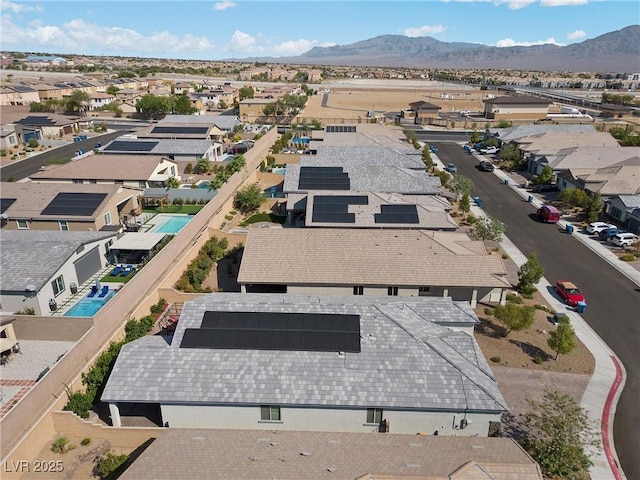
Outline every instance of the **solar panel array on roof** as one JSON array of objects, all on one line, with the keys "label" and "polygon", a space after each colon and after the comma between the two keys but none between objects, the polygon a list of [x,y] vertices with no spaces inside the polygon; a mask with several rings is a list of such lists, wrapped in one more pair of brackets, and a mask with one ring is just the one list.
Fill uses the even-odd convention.
[{"label": "solar panel array on roof", "polygon": [[325,127],[325,131],[328,133],[356,133],[356,126],[354,125],[329,125]]},{"label": "solar panel array on roof", "polygon": [[17,91],[22,92],[33,92],[36,91],[32,88],[28,86],[20,85],[11,85],[11,88]]},{"label": "solar panel array on roof", "polygon": [[91,216],[102,202],[107,195],[106,193],[88,193],[66,192],[62,192],[57,194],[55,198],[49,203],[41,213],[41,215],[85,216]]},{"label": "solar panel array on roof", "polygon": [[20,120],[16,123],[23,125],[55,125],[55,121],[48,117],[44,116],[29,116]]},{"label": "solar panel array on roof", "polygon": [[381,213],[377,213],[374,215],[375,223],[385,223],[408,224],[418,224],[419,220],[416,204],[383,204],[381,207]]},{"label": "solar panel array on roof", "polygon": [[141,152],[145,152],[150,151],[157,146],[159,142],[155,141],[120,141],[116,140],[104,148],[104,151]]},{"label": "solar panel array on roof", "polygon": [[156,134],[202,134],[202,135],[206,134],[209,129],[209,127],[173,126],[158,126],[153,129],[151,133]]},{"label": "solar panel array on roof", "polygon": [[15,198],[0,198],[0,213],[4,213],[16,200]]},{"label": "solar panel array on roof", "polygon": [[355,195],[337,195],[333,196],[327,195],[314,196],[312,216],[312,221],[319,223],[355,223],[355,213],[348,213],[348,205],[368,205],[368,197]]},{"label": "solar panel array on roof", "polygon": [[360,352],[360,315],[307,313],[297,312],[252,312],[206,311],[200,328],[186,328],[179,348],[222,349],[272,350],[300,351]]},{"label": "solar panel array on roof", "polygon": [[302,166],[300,170],[298,186],[300,190],[350,190],[350,180],[347,172],[343,172],[343,167],[308,167]]}]

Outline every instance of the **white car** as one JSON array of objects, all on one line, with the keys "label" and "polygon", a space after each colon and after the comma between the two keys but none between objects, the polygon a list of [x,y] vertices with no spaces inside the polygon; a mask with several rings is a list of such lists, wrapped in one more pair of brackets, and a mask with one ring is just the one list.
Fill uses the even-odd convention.
[{"label": "white car", "polygon": [[469,116],[470,112],[468,111],[469,110],[464,109],[460,110],[459,114],[462,116]]},{"label": "white car", "polygon": [[586,229],[586,232],[590,234],[598,234],[600,231],[605,230],[610,228],[614,228],[617,226],[603,222],[592,222],[594,223],[590,223]]},{"label": "white car", "polygon": [[491,146],[480,150],[481,153],[486,154],[494,154],[498,152],[498,148],[494,146]]},{"label": "white car", "polygon": [[618,233],[611,238],[611,243],[617,246],[623,247],[632,245],[640,241],[640,237],[632,233]]}]

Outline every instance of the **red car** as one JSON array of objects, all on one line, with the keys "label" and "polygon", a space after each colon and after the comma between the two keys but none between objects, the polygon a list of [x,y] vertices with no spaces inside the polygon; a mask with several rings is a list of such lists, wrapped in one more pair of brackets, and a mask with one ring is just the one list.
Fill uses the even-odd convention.
[{"label": "red car", "polygon": [[561,280],[555,283],[555,290],[565,303],[570,306],[575,307],[581,302],[586,303],[583,295],[579,289],[571,282]]}]

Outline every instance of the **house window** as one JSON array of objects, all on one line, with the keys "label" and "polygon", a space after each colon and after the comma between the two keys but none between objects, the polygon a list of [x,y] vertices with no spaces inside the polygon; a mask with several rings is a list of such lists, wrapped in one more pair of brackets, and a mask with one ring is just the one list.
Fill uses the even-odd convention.
[{"label": "house window", "polygon": [[81,179],[74,179],[72,180],[73,184],[83,184],[83,180]]},{"label": "house window", "polygon": [[104,215],[104,221],[105,225],[110,225],[111,223],[111,214],[112,213],[108,212]]},{"label": "house window", "polygon": [[117,184],[121,185],[124,184],[124,180],[115,180],[114,183]]},{"label": "house window", "polygon": [[69,229],[68,222],[66,221],[59,221],[59,226],[61,231],[68,231]]},{"label": "house window", "polygon": [[171,176],[175,176],[176,174],[176,170],[175,166],[171,166]]},{"label": "house window", "polygon": [[51,285],[53,290],[54,296],[57,296],[65,290],[64,280],[62,275],[61,275],[51,282]]},{"label": "house window", "polygon": [[364,286],[354,286],[353,289],[353,295],[363,295]]},{"label": "house window", "polygon": [[367,410],[366,423],[369,424],[379,424],[382,422],[383,414],[383,409],[373,408],[368,408]]},{"label": "house window", "polygon": [[97,180],[93,179],[90,179],[89,182],[91,184],[97,184]]},{"label": "house window", "polygon": [[616,207],[612,207],[610,213],[611,216],[619,220],[621,219],[622,215],[622,210]]},{"label": "house window", "polygon": [[429,296],[431,292],[431,290],[429,286],[421,286],[423,287],[419,287],[419,296]]},{"label": "house window", "polygon": [[146,188],[147,186],[146,181],[142,180],[143,181],[139,181],[139,187],[142,188]]},{"label": "house window", "polygon": [[398,287],[388,287],[388,296],[398,296]]},{"label": "house window", "polygon": [[281,417],[280,406],[266,405],[261,407],[261,421],[281,421]]},{"label": "house window", "polygon": [[16,220],[18,230],[19,229],[29,229],[28,220]]}]

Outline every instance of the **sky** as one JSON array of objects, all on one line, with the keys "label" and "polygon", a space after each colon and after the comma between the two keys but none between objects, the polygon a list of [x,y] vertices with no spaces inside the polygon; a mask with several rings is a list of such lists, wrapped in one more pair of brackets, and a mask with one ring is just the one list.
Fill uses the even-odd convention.
[{"label": "sky", "polygon": [[466,42],[501,47],[550,43],[560,45],[576,43],[638,23],[640,19],[640,3],[636,0],[376,0],[273,1],[269,0],[173,1],[142,0],[64,1],[51,0],[31,1],[1,1],[0,50],[64,54],[147,57],[202,60],[239,59],[253,57],[283,57],[300,55],[316,46],[346,45],[381,35],[429,36],[444,42]]}]

